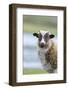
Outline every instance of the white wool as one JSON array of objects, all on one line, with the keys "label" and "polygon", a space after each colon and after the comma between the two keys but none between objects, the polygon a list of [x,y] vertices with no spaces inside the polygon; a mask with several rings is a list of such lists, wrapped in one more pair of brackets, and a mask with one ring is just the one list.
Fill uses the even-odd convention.
[{"label": "white wool", "polygon": [[44,36],[46,33],[50,33],[49,32],[44,30],[40,30],[39,33],[40,33]]},{"label": "white wool", "polygon": [[37,33],[41,33],[43,36],[47,33],[49,33],[49,35],[52,34],[48,31],[44,30],[41,30]]},{"label": "white wool", "polygon": [[44,65],[45,63],[47,66],[47,63],[45,59],[45,53],[47,53],[47,52],[51,46],[51,42],[50,41],[49,46],[47,49],[38,47],[39,56],[42,64]]}]

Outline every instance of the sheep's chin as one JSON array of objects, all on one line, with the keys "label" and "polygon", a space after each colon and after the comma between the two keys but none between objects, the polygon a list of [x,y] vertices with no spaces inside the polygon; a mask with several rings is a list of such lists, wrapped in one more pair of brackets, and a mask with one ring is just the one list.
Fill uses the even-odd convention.
[{"label": "sheep's chin", "polygon": [[47,52],[50,48],[52,44],[52,40],[49,40],[48,45],[46,48],[44,46],[43,48],[39,47],[38,48],[39,51],[43,53],[47,53]]},{"label": "sheep's chin", "polygon": [[39,46],[38,50],[42,53],[48,53],[46,52],[50,49],[48,48],[40,48]]}]

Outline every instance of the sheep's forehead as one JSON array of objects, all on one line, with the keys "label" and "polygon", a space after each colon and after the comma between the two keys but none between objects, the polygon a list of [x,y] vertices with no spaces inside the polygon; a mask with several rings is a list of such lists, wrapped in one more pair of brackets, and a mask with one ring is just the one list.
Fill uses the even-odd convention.
[{"label": "sheep's forehead", "polygon": [[40,30],[39,34],[40,33],[41,33],[43,37],[46,33],[50,33],[47,31]]}]

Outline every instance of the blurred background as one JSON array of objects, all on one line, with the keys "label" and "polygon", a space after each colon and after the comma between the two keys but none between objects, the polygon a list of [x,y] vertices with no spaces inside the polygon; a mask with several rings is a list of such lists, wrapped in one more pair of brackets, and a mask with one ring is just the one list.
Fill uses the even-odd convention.
[{"label": "blurred background", "polygon": [[24,61],[23,59],[24,63],[24,66],[23,64],[24,71],[23,69],[24,72],[22,73],[27,74],[38,74],[47,73],[47,71],[45,70],[43,70],[43,68],[41,64],[41,62],[38,56],[37,47],[37,38],[33,36],[33,32],[38,32],[39,30],[43,30],[48,31],[52,33],[56,36],[57,36],[57,17],[55,16],[43,16],[29,15],[24,15],[23,18],[23,26],[24,24],[23,33],[23,40],[24,40],[23,44],[24,52],[23,50],[24,56]]}]

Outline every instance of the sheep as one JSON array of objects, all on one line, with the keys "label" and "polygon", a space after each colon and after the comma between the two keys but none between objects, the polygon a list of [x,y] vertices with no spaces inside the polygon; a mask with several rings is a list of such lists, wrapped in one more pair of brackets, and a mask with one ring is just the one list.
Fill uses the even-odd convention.
[{"label": "sheep", "polygon": [[47,72],[51,73],[55,73],[57,69],[57,43],[52,39],[56,36],[47,31],[40,30],[38,33],[34,33],[32,34],[38,38],[38,54],[40,58],[43,68],[43,69],[47,70]]}]

